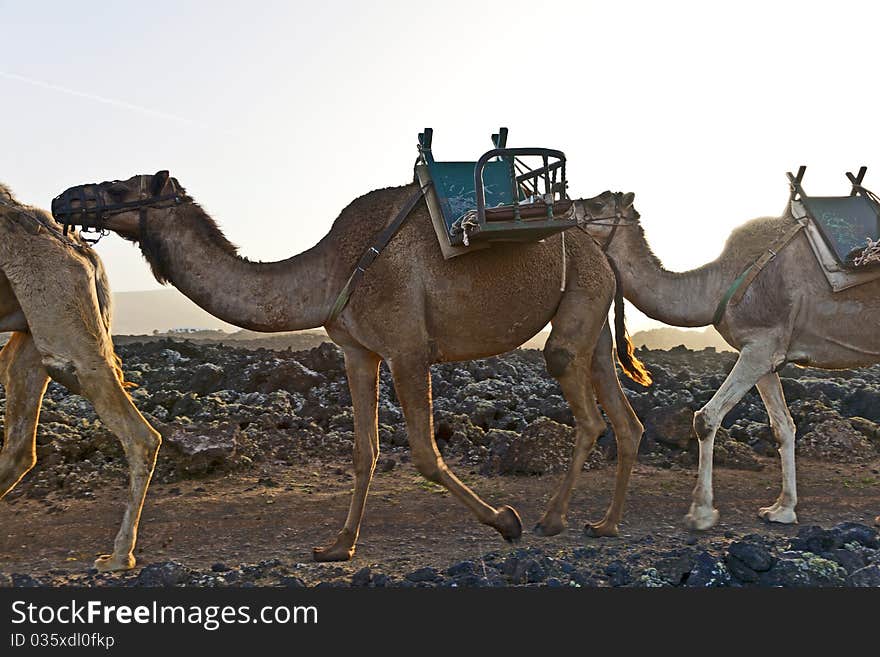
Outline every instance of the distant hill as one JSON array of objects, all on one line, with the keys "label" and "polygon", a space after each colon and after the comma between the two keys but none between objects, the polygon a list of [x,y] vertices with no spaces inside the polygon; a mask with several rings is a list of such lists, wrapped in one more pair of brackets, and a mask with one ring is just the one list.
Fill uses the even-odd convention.
[{"label": "distant hill", "polygon": [[636,332],[630,338],[636,347],[646,347],[650,349],[661,349],[666,350],[681,345],[693,350],[699,350],[709,347],[713,347],[719,351],[734,351],[713,327],[709,327],[703,330],[693,330],[670,327],[663,327]]},{"label": "distant hill", "polygon": [[214,317],[200,308],[173,287],[159,290],[113,293],[114,308],[112,329],[114,334],[149,334],[156,330],[163,332],[176,328],[219,329],[229,332],[238,331],[239,329]]}]

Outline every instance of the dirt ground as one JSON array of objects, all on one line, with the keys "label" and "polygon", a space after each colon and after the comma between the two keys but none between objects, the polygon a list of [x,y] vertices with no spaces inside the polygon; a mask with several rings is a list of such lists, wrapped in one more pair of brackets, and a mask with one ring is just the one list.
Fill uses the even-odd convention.
[{"label": "dirt ground", "polygon": [[[317,460],[297,466],[272,466],[247,476],[240,474],[152,486],[144,509],[137,554],[139,565],[173,560],[201,570],[216,563],[243,564],[276,558],[299,567],[299,575],[309,585],[330,577],[345,576],[367,566],[391,575],[402,575],[427,565],[442,569],[461,560],[479,561],[486,552],[511,549],[491,528],[480,525],[446,491],[421,479],[409,463],[399,463],[392,471],[375,474],[355,560],[342,564],[311,564],[311,548],[331,541],[345,519],[353,479],[349,467]],[[752,533],[793,537],[799,526],[768,525],[756,517],[756,509],[774,501],[781,483],[777,460],[764,459],[764,469],[756,472],[715,468],[716,504],[722,514],[720,524],[706,533],[690,533],[682,524],[696,476],[695,469],[660,469],[639,464],[634,471],[620,538],[587,538],[581,530],[585,522],[601,518],[610,496],[614,475],[614,465],[582,474],[572,500],[568,530],[558,537],[542,538],[531,532],[560,477],[484,477],[450,465],[491,504],[511,504],[520,512],[525,530],[519,547],[539,547],[546,552],[582,546],[614,546],[634,562],[647,541],[653,548],[699,546]],[[120,485],[95,489],[93,499],[71,499],[55,493],[41,500],[12,495],[0,505],[0,572],[35,576],[85,573],[99,553],[108,552],[121,518],[124,490]],[[800,525],[831,525],[848,520],[871,525],[880,508],[880,461],[846,465],[800,459],[798,467]]]}]

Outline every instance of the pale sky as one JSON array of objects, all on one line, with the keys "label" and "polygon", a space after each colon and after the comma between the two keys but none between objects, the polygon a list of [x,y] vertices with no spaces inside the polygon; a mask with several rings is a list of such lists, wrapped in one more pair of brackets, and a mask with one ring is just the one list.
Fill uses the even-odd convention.
[{"label": "pale sky", "polygon": [[[808,164],[805,188],[813,194],[847,194],[844,172],[868,164],[867,186],[880,188],[876,34],[880,10],[871,2],[652,2],[416,1],[230,2],[152,0],[148,3],[0,1],[0,177],[24,201],[48,208],[51,198],[68,186],[169,169],[251,259],[276,260],[307,249],[323,236],[344,205],[369,190],[411,181],[417,132],[432,126],[437,159],[473,160],[490,147],[489,135],[502,125],[510,128],[509,146],[548,146],[567,152],[571,196],[588,198],[606,189],[633,191],[650,243],[669,269],[689,269],[717,256],[730,229],[755,216],[779,214],[787,199],[786,171]],[[98,245],[116,291],[158,288],[136,248],[112,235]],[[632,313],[631,330],[648,325]]]}]

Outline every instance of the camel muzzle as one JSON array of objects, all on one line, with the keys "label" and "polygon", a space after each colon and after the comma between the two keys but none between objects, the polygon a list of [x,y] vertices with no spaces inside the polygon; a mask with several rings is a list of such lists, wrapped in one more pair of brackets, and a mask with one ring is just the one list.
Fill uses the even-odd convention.
[{"label": "camel muzzle", "polygon": [[[84,240],[95,243],[106,233],[106,221],[109,217],[126,212],[138,210],[143,216],[147,208],[159,208],[175,206],[191,200],[179,188],[166,170],[153,177],[154,183],[148,195],[131,201],[109,202],[105,201],[105,188],[113,184],[113,182],[91,183],[70,187],[52,200],[51,211],[55,220],[62,224],[65,236],[72,225],[82,227],[82,233],[91,233],[99,235],[94,240],[82,235]],[[162,193],[170,186],[170,192]],[[142,181],[150,177],[143,175]]]}]

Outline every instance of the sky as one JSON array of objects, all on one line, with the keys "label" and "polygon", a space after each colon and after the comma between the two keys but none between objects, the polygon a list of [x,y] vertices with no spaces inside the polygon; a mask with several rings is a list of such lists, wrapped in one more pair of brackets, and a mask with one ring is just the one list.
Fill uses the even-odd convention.
[{"label": "sky", "polygon": [[[411,181],[417,132],[433,126],[436,159],[473,160],[490,147],[489,135],[501,125],[510,128],[509,146],[545,146],[565,150],[572,197],[591,197],[606,189],[634,192],[649,242],[668,269],[685,270],[717,257],[730,230],[752,217],[780,214],[788,198],[786,171],[808,164],[804,187],[810,194],[848,194],[844,172],[867,164],[869,188],[880,141],[876,120],[876,2],[631,2],[409,1],[237,2],[156,0],[146,3],[0,0],[0,177],[24,201],[47,208],[53,196],[70,186],[169,169],[252,260],[280,260],[315,244],[350,200],[370,190]],[[98,245],[115,292],[158,288],[135,247],[112,235]],[[653,325],[630,310],[631,331]]]}]

